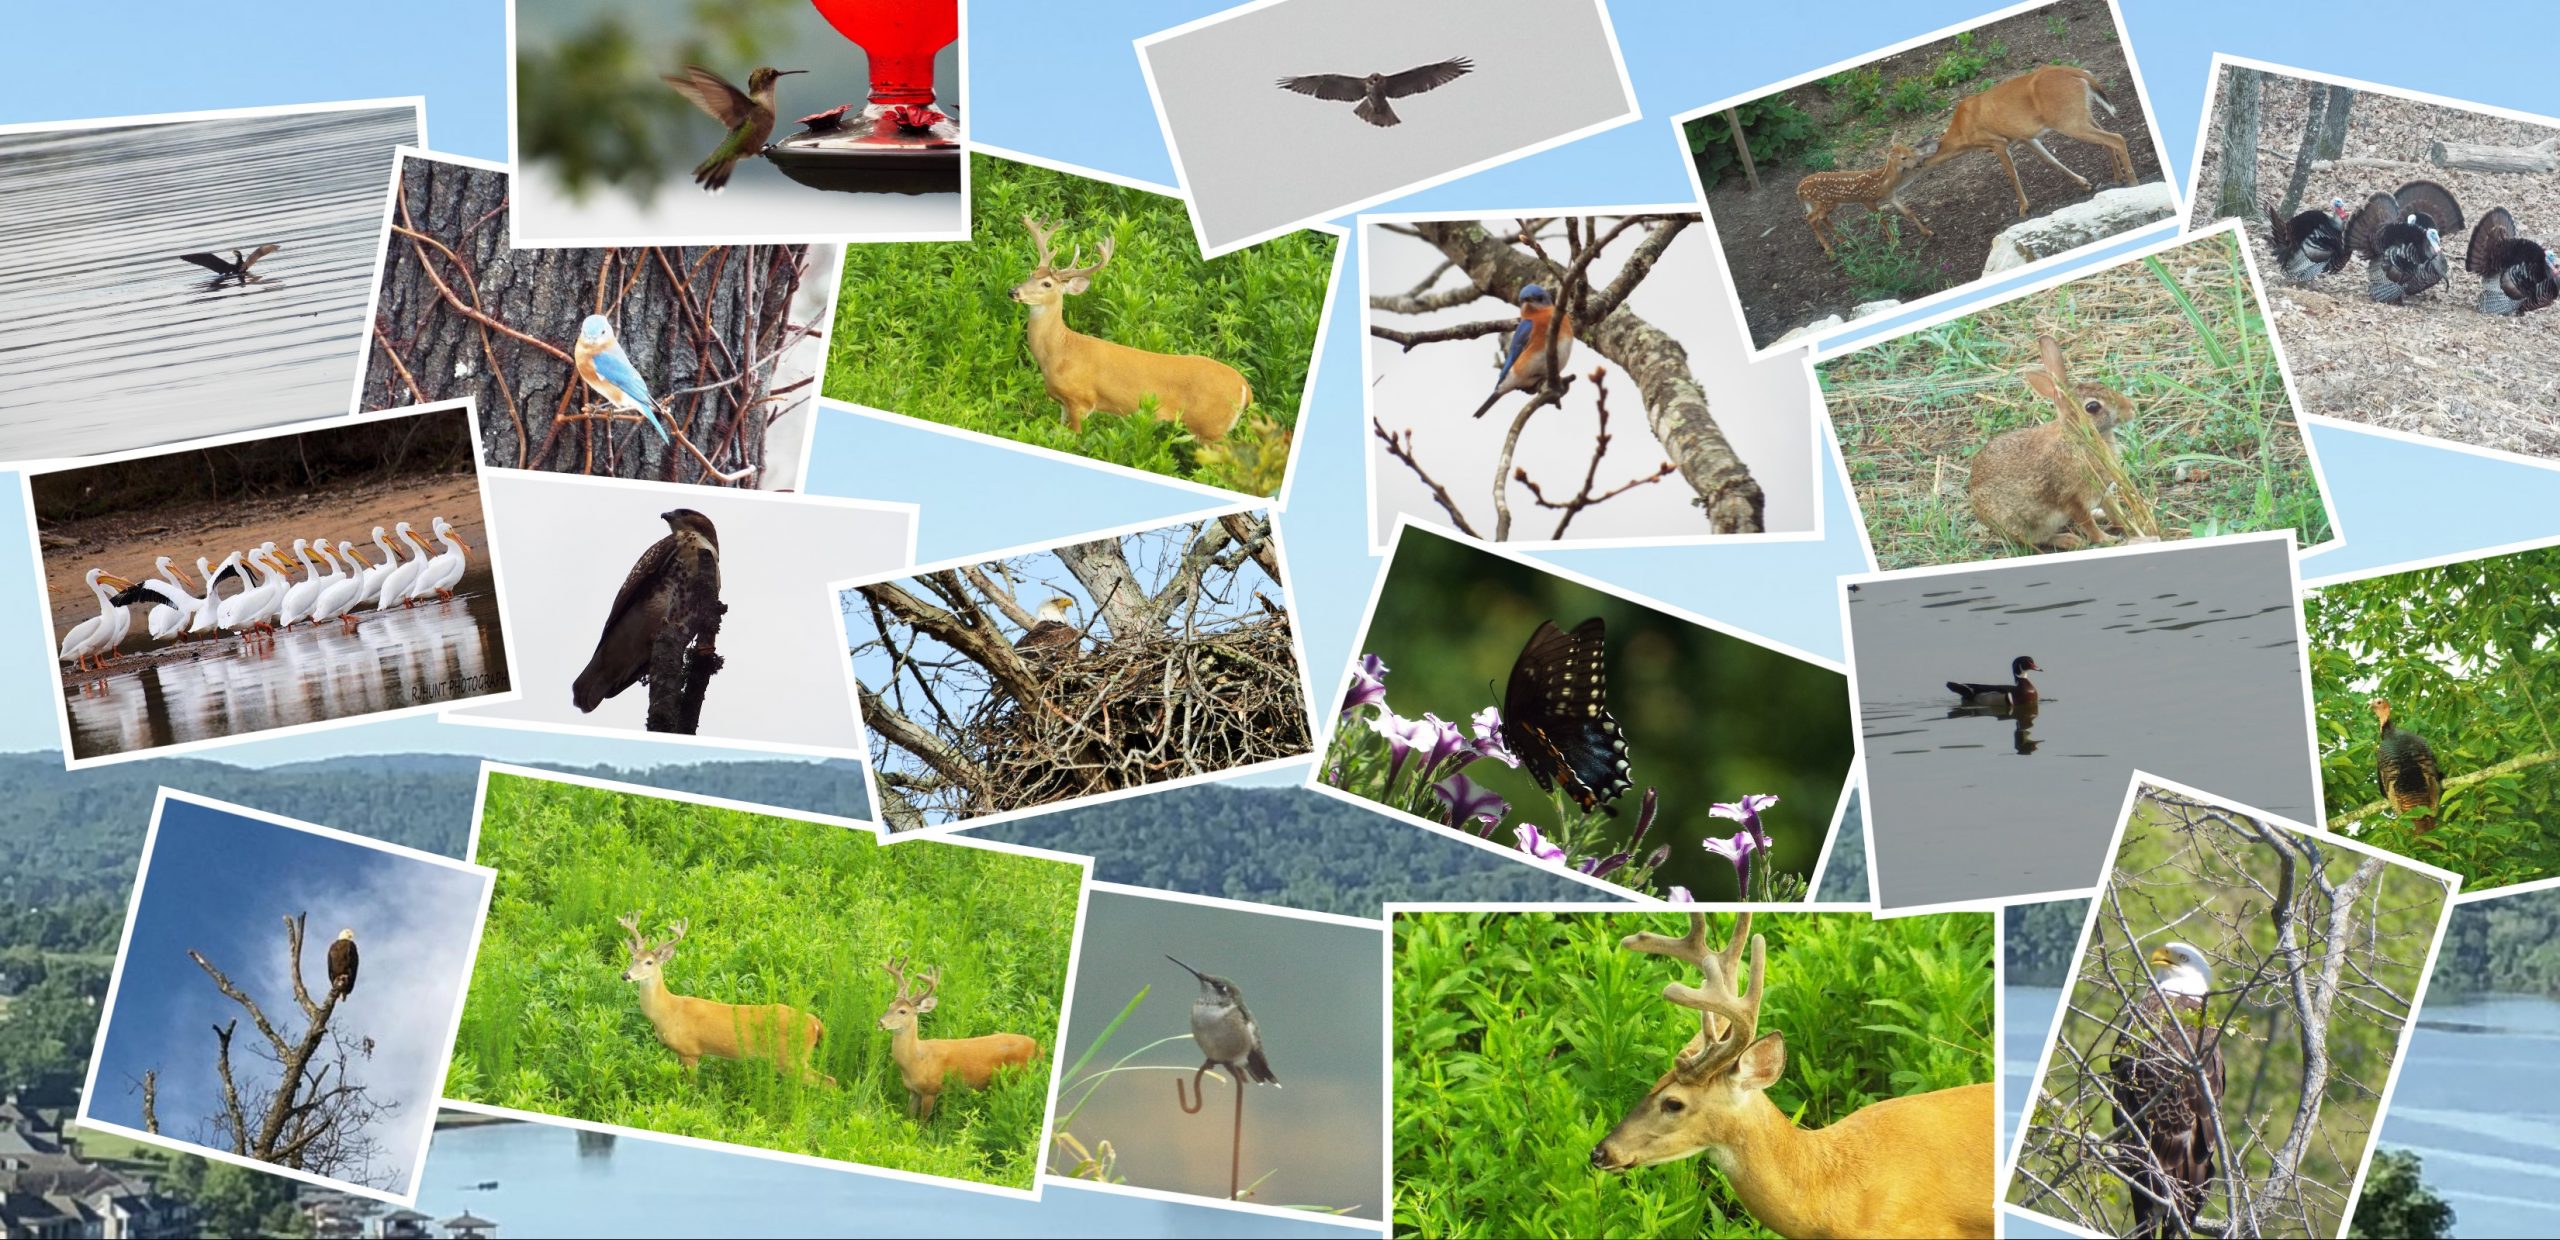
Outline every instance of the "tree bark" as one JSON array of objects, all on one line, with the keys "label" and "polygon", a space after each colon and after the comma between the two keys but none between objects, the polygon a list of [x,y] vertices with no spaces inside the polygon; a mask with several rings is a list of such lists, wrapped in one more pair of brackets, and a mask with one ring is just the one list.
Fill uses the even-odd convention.
[{"label": "tree bark", "polygon": [[2260,73],[2234,66],[2230,72],[2221,139],[2221,178],[2216,205],[2217,217],[2253,217],[2257,211],[2257,155],[2260,113]]},{"label": "tree bark", "polygon": [[[1627,272],[1592,300],[1610,308],[1595,324],[1576,326],[1577,342],[1615,363],[1635,380],[1649,426],[1707,514],[1712,529],[1718,533],[1758,533],[1763,529],[1764,493],[1724,437],[1693,374],[1683,345],[1620,303]],[[1547,275],[1537,259],[1490,235],[1473,222],[1432,222],[1416,225],[1418,236],[1438,248],[1484,292],[1516,304],[1520,287]],[[1641,248],[1629,267],[1644,261]]]},{"label": "tree bark", "polygon": [[1756,193],[1760,188],[1760,184],[1744,132],[1738,118],[1738,109],[1728,108],[1724,112],[1737,153],[1744,168],[1750,189]]},{"label": "tree bark", "polygon": [[2307,111],[2303,132],[2283,198],[2277,209],[2278,214],[2288,219],[2297,212],[2308,181],[2325,112],[2328,91],[2316,83],[2307,88]]},{"label": "tree bark", "polygon": [[2322,133],[2317,154],[2320,159],[2339,159],[2343,154],[2343,145],[2356,92],[2353,88],[2340,85],[2327,87],[2328,97],[2324,112]]},{"label": "tree bark", "polygon": [[[587,411],[593,400],[575,372],[570,350],[590,313],[611,319],[621,347],[665,409],[661,415],[725,468],[765,464],[766,393],[774,357],[797,336],[788,314],[806,263],[806,246],[513,249],[506,229],[510,181],[505,173],[412,156],[401,165],[360,400],[363,410],[475,397],[485,462],[494,466],[719,485],[693,456],[637,420],[560,420]],[[684,391],[735,376],[739,381],[707,391]]]}]

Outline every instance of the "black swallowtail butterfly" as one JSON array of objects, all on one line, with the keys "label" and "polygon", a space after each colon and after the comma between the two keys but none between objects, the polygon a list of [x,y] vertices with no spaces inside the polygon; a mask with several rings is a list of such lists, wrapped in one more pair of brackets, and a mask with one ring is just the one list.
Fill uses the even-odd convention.
[{"label": "black swallowtail butterfly", "polygon": [[1611,802],[1631,789],[1626,743],[1616,720],[1607,710],[1604,623],[1593,616],[1567,633],[1550,621],[1540,624],[1515,662],[1503,699],[1501,738],[1518,755],[1544,791],[1558,784],[1586,810]]}]

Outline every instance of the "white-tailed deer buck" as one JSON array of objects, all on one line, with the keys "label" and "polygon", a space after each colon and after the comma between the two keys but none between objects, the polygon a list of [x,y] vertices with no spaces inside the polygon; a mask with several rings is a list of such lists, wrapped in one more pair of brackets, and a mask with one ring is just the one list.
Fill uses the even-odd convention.
[{"label": "white-tailed deer buck", "polygon": [[2117,108],[2101,94],[2088,70],[2068,66],[2044,66],[2002,82],[1957,103],[1948,127],[1920,167],[1934,167],[1970,151],[1987,150],[1995,154],[2011,179],[2022,219],[2030,208],[2009,149],[2015,142],[2026,141],[2038,156],[2085,191],[2091,183],[2066,167],[2041,143],[2042,135],[2056,133],[2105,147],[2110,152],[2120,183],[2131,185],[2135,177],[2126,142],[2116,134],[2098,127],[2091,114],[2092,101],[2115,116]]},{"label": "white-tailed deer buck", "polygon": [[1117,414],[1135,413],[1145,398],[1153,395],[1159,420],[1179,420],[1195,438],[1208,443],[1222,440],[1251,401],[1251,388],[1236,369],[1206,356],[1153,353],[1078,333],[1063,323],[1063,299],[1088,291],[1092,279],[1114,256],[1114,239],[1104,238],[1097,263],[1082,267],[1080,245],[1067,268],[1054,267],[1051,237],[1064,224],[1044,226],[1026,214],[1021,220],[1036,241],[1037,265],[1010,295],[1028,307],[1027,340],[1050,395],[1061,403],[1067,425],[1079,433],[1087,415],[1096,410]]},{"label": "white-tailed deer buck", "polygon": [[957,1039],[925,1039],[916,1034],[921,1015],[936,1008],[940,967],[925,972],[922,992],[911,992],[906,974],[907,961],[895,957],[883,967],[897,983],[896,996],[878,1020],[880,1028],[894,1032],[891,1053],[910,1097],[909,1115],[919,1120],[928,1119],[948,1079],[956,1075],[966,1088],[983,1089],[1002,1066],[1031,1064],[1040,1048],[1034,1039],[1020,1034],[1000,1033]]},{"label": "white-tailed deer buck", "polygon": [[1903,191],[1917,169],[1920,154],[1906,144],[1894,143],[1888,147],[1886,162],[1880,167],[1862,170],[1824,172],[1807,175],[1799,181],[1796,192],[1814,236],[1827,255],[1834,253],[1834,236],[1829,224],[1830,217],[1840,206],[1855,203],[1877,213],[1888,205],[1917,227],[1924,237],[1935,235],[1900,198]]},{"label": "white-tailed deer buck", "polygon": [[629,965],[621,977],[637,985],[641,1008],[662,1043],[676,1054],[682,1068],[692,1070],[703,1056],[735,1060],[760,1060],[771,1064],[785,1076],[804,1083],[834,1087],[838,1082],[814,1068],[815,1048],[824,1031],[818,1018],[785,1004],[736,1005],[676,994],[665,988],[661,973],[690,927],[687,919],[669,923],[667,939],[653,946],[642,937],[636,912],[616,919],[628,933]]},{"label": "white-tailed deer buck", "polygon": [[1764,940],[1750,935],[1751,967],[1747,993],[1736,995],[1736,969],[1752,915],[1741,913],[1732,940],[1720,953],[1706,946],[1704,915],[1693,913],[1683,939],[1642,932],[1624,937],[1621,947],[1694,963],[1702,985],[1667,984],[1664,999],[1701,1012],[1701,1032],[1679,1053],[1673,1066],[1592,1152],[1590,1163],[1601,1170],[1620,1171],[1705,1153],[1760,1222],[1786,1237],[1987,1237],[1993,1234],[1995,1117],[1991,1084],[1969,1085],[1875,1102],[1823,1129],[1800,1129],[1761,1092],[1782,1075],[1786,1053],[1781,1033],[1757,1034],[1765,960]]}]

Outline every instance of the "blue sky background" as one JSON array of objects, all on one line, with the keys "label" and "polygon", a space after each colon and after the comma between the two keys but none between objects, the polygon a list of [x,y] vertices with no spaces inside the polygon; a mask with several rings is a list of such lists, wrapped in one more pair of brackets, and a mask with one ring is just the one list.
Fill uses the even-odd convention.
[{"label": "blue sky background", "polygon": [[[495,0],[418,7],[276,2],[249,14],[217,6],[138,0],[114,10],[112,41],[99,41],[100,13],[81,6],[11,5],[12,45],[46,52],[18,57],[0,81],[0,123],[425,93],[430,139],[439,150],[491,159],[505,157],[504,6]],[[1493,212],[1509,207],[1684,201],[1690,192],[1668,116],[1990,12],[1990,0],[1829,0],[1814,20],[1800,7],[1620,0],[1610,7],[1644,118],[1554,151],[1378,206],[1378,211]],[[1046,4],[979,0],[970,25],[969,123],[979,141],[1163,184],[1174,179],[1130,40],[1218,10],[1218,3]],[[2478,39],[2390,36],[2405,9],[2364,0],[2331,5],[2306,24],[2299,6],[2203,0],[2121,0],[2129,33],[2173,174],[2182,181],[2191,158],[2211,54],[2220,51],[2545,115],[2560,115],[2560,76],[2485,70]],[[809,490],[922,504],[919,558],[931,561],[1179,515],[1210,506],[1200,495],[837,411],[821,416]],[[2560,472],[2322,426],[2312,430],[2348,546],[2304,562],[2306,578],[2560,533]],[[1330,687],[1346,661],[1378,565],[1366,550],[1356,288],[1347,278],[1338,295],[1283,528],[1314,677]],[[1842,651],[1835,575],[1864,568],[1836,472],[1824,466],[1826,540],[1820,543],[1550,553],[1551,561],[1829,657]],[[698,755],[668,746],[539,736],[413,721],[262,741],[218,751],[225,760],[263,764],[336,754],[422,749],[510,758],[648,763]],[[1,555],[0,662],[0,695],[27,703],[55,690],[28,555]],[[2551,12],[2527,0],[2482,0],[2461,10],[2462,30],[2543,31]],[[0,719],[0,750],[57,747],[51,712],[20,710]],[[16,478],[0,478],[0,545],[27,546]],[[961,1231],[995,1225],[968,1194],[952,1194],[944,1225]],[[1069,1226],[1109,1231],[1115,1215],[1081,1212]],[[1120,1227],[1161,1229],[1161,1215],[1130,1213]],[[1999,296],[1998,285],[1952,306]]]},{"label": "blue sky background", "polygon": [[222,1107],[212,1027],[239,1019],[230,1061],[243,1091],[276,1081],[255,1023],[187,955],[199,951],[257,1003],[281,1035],[295,1040],[308,1025],[293,995],[284,917],[307,913],[301,969],[314,1001],[327,1001],[326,949],[342,927],[355,930],[361,959],[357,983],[335,1010],[331,1027],[352,1039],[374,1038],[375,1055],[354,1061],[353,1076],[379,1104],[399,1106],[370,1130],[385,1154],[365,1178],[381,1188],[404,1190],[425,1149],[418,1118],[439,1094],[448,1040],[467,980],[473,943],[490,883],[489,875],[385,851],[186,801],[166,800],[120,972],[88,1114],[142,1129],[139,1083],[144,1072],[158,1069],[156,1106],[165,1136],[204,1141],[200,1121]]}]

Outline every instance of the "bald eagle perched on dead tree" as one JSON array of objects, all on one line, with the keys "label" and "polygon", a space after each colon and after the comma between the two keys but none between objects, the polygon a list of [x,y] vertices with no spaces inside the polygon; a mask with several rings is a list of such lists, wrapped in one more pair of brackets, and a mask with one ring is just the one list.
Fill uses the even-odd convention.
[{"label": "bald eagle perched on dead tree", "polygon": [[351,928],[344,928],[329,947],[326,960],[330,984],[330,994],[333,999],[342,998],[350,994],[357,978],[359,959],[354,932]]},{"label": "bald eagle perched on dead tree", "polygon": [[1037,611],[1035,621],[1014,644],[1016,651],[1026,657],[1077,651],[1083,637],[1082,631],[1069,622],[1075,600],[1059,594],[1045,601]]},{"label": "bald eagle perched on dead tree", "polygon": [[2191,1235],[2216,1167],[2217,1104],[2223,1089],[2223,1064],[2219,1043],[2220,1030],[2206,1024],[2205,998],[2211,987],[2211,964],[2199,949],[2182,942],[2169,942],[2149,956],[2155,987],[2143,986],[2126,1013],[2108,1071],[2113,1117],[2124,1145],[2117,1153],[2118,1169],[2132,1185],[2133,1237]]}]

